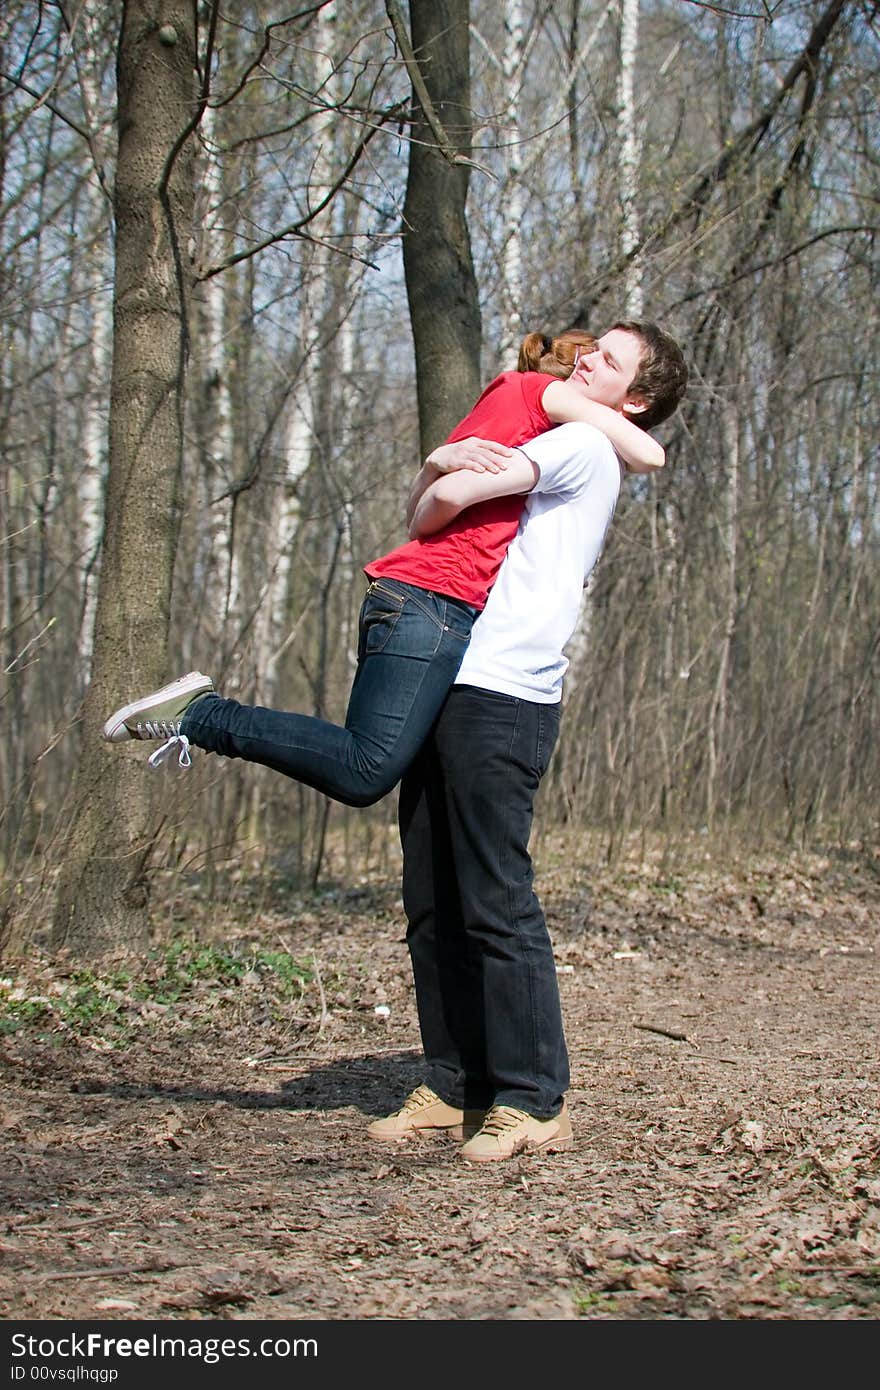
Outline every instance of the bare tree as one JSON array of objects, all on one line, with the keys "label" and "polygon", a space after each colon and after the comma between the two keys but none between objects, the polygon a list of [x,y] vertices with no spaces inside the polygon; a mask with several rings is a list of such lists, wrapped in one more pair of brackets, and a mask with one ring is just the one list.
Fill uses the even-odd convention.
[{"label": "bare tree", "polygon": [[197,109],[195,28],[192,8],[175,0],[125,0],[118,50],[118,155],[114,193],[116,233],[115,322],[110,413],[109,477],[103,557],[97,600],[92,678],[82,714],[88,737],[83,746],[74,789],[54,923],[54,940],[82,954],[145,941],[148,929],[145,867],[151,848],[150,803],[143,766],[117,760],[98,740],[101,718],[119,691],[129,689],[132,671],[158,682],[165,673],[172,578],[179,524],[183,386],[190,279],[188,247],[193,215],[192,133]]},{"label": "bare tree", "polygon": [[643,299],[641,268],[636,253],[639,242],[639,223],[637,197],[639,146],[634,77],[638,38],[640,0],[622,0],[620,32],[620,64],[618,82],[619,175],[621,215],[621,252],[625,262],[624,311],[628,318],[639,319],[642,313]]},{"label": "bare tree", "polygon": [[393,0],[388,0],[389,13],[397,19],[396,30],[415,87],[406,198],[404,206],[404,264],[415,351],[422,455],[434,448],[448,433],[478,395],[480,384],[481,319],[466,213],[470,168],[471,122],[469,46],[469,0],[410,0],[412,40],[410,49]]}]

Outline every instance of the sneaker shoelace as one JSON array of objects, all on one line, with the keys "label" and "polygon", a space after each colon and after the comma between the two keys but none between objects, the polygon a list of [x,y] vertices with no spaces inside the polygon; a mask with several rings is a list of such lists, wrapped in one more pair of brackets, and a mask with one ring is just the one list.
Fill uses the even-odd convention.
[{"label": "sneaker shoelace", "polygon": [[494,1136],[515,1128],[522,1123],[525,1114],[513,1108],[499,1105],[491,1108],[483,1123],[481,1133]]},{"label": "sneaker shoelace", "polygon": [[167,734],[166,741],[150,755],[148,762],[151,767],[155,768],[160,766],[170,759],[175,751],[177,755],[179,768],[187,768],[191,766],[190,743],[187,736],[178,732],[170,733],[175,726],[149,724],[137,725],[139,733],[142,728],[148,732],[140,736],[157,738]]},{"label": "sneaker shoelace", "polygon": [[420,1085],[408,1096],[403,1105],[397,1113],[401,1115],[409,1115],[435,1102],[438,1098],[426,1085]]}]

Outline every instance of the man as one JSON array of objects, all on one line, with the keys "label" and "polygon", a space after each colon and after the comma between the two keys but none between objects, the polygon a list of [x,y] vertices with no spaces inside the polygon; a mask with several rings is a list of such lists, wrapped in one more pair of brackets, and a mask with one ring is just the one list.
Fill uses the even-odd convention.
[{"label": "man", "polygon": [[[395,1113],[368,1126],[371,1139],[401,1142],[422,1129],[443,1129],[468,1138],[460,1153],[468,1162],[498,1161],[525,1149],[553,1151],[571,1146],[572,1130],[564,1100],[569,1074],[553,954],[540,905],[534,892],[528,848],[534,797],[557,739],[565,645],[575,628],[584,584],[599,556],[620,488],[620,463],[606,438],[588,425],[567,424],[522,445],[510,469],[519,470],[524,491],[552,472],[555,491],[533,492],[435,729],[402,781],[399,815],[404,858],[404,902],[427,1079]],[[596,399],[654,424],[673,412],[683,392],[687,373],[677,344],[653,325],[622,323],[614,326],[577,368]],[[444,475],[424,490],[414,511],[410,534],[429,535],[467,506],[494,494],[498,475],[458,471]]]}]

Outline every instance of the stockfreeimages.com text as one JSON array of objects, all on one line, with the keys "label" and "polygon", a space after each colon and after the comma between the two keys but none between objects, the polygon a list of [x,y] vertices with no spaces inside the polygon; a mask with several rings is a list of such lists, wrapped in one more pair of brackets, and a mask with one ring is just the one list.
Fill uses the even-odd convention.
[{"label": "stockfreeimages.com text", "polygon": [[316,1339],[263,1338],[254,1344],[250,1338],[208,1338],[204,1340],[163,1337],[155,1333],[139,1338],[109,1337],[99,1333],[75,1334],[53,1338],[16,1333],[11,1337],[13,1358],[28,1357],[92,1358],[97,1357],[175,1358],[200,1360],[207,1364],[214,1364],[224,1359],[257,1358],[318,1357],[318,1348]]}]

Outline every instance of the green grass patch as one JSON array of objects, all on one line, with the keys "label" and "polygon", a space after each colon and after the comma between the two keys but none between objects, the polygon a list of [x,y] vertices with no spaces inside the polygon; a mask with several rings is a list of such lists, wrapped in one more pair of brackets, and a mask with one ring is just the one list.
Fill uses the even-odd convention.
[{"label": "green grass patch", "polygon": [[581,1293],[574,1294],[574,1306],[578,1316],[589,1316],[596,1313],[615,1313],[618,1308],[617,1301],[608,1293],[601,1291],[589,1291]]},{"label": "green grass patch", "polygon": [[135,1027],[145,1026],[143,1005],[151,1002],[169,1007],[186,1001],[190,1018],[203,1002],[207,1012],[218,1000],[225,1003],[245,990],[277,1008],[301,996],[314,974],[308,966],[285,952],[258,948],[224,949],[182,938],[150,954],[143,973],[135,977],[130,970],[116,969],[104,976],[84,967],[58,980],[16,985],[12,980],[0,980],[0,1035],[15,1033],[24,1028],[36,1028],[42,1033],[68,1029],[81,1036],[99,1036],[114,1047],[128,1042]]},{"label": "green grass patch", "polygon": [[43,1021],[51,1016],[51,1004],[40,999],[12,999],[4,992],[0,996],[0,1034],[9,1035],[29,1024]]},{"label": "green grass patch", "polygon": [[301,994],[304,986],[314,976],[308,966],[282,951],[274,951],[252,947],[245,950],[224,949],[211,945],[203,945],[188,939],[180,939],[152,955],[157,967],[154,978],[139,981],[135,987],[138,998],[168,1004],[174,1003],[203,986],[211,985],[227,988],[241,984],[245,977],[257,976],[261,985],[283,1000]]}]

